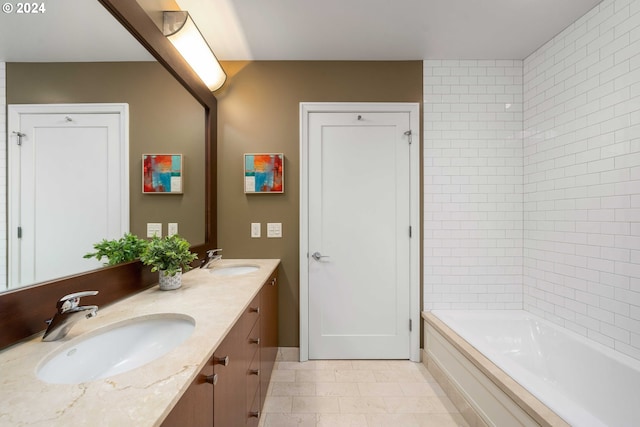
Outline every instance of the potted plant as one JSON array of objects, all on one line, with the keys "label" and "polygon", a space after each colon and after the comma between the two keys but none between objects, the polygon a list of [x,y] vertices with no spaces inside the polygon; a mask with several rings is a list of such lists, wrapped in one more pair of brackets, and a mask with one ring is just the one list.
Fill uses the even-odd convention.
[{"label": "potted plant", "polygon": [[183,271],[187,271],[191,268],[190,263],[197,258],[197,254],[190,252],[190,244],[183,238],[177,235],[173,235],[162,238],[154,237],[148,242],[144,251],[140,257],[141,261],[146,265],[152,266],[151,272],[159,271],[159,285],[161,290],[170,290],[179,288],[181,285],[181,276]]},{"label": "potted plant", "polygon": [[108,261],[103,265],[114,265],[139,259],[147,244],[146,240],[138,238],[137,236],[130,233],[126,233],[122,238],[109,240],[104,239],[100,242],[93,245],[96,252],[86,254],[83,258],[89,259],[95,257],[100,261],[104,257]]}]

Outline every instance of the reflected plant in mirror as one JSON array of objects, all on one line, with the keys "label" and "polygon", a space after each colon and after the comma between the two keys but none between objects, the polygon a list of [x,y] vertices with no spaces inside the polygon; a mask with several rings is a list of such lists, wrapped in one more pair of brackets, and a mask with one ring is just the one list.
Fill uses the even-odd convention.
[{"label": "reflected plant in mirror", "polygon": [[147,245],[147,241],[136,236],[130,233],[126,233],[122,238],[109,240],[105,239],[98,243],[94,244],[94,248],[97,252],[88,253],[83,257],[87,259],[96,257],[99,262],[104,258],[108,259],[103,265],[115,265],[120,263],[133,261],[140,258]]}]

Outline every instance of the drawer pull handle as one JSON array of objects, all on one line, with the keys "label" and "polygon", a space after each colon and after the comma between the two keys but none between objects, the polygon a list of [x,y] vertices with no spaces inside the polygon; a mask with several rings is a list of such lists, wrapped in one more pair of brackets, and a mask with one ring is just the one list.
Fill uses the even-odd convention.
[{"label": "drawer pull handle", "polygon": [[249,310],[250,313],[260,313],[260,307],[250,307]]},{"label": "drawer pull handle", "polygon": [[260,338],[250,338],[249,341],[250,344],[255,344],[259,345],[260,343]]},{"label": "drawer pull handle", "polygon": [[253,411],[249,412],[249,417],[252,418],[259,418],[260,416],[260,412],[258,411]]},{"label": "drawer pull handle", "polygon": [[228,355],[224,357],[218,357],[214,358],[214,365],[217,365],[228,366],[230,360]]},{"label": "drawer pull handle", "polygon": [[258,369],[250,369],[249,371],[249,375],[254,375],[259,376],[260,374],[260,370]]},{"label": "drawer pull handle", "polygon": [[217,374],[213,374],[213,375],[206,376],[205,380],[206,382],[215,386],[217,384],[218,376]]}]

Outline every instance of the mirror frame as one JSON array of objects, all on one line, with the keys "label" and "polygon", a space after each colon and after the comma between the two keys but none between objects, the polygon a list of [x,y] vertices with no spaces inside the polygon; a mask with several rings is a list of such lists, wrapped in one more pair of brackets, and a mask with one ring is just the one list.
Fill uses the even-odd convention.
[{"label": "mirror frame", "polygon": [[[157,274],[153,273],[139,261],[135,261],[63,278],[5,292],[0,295],[0,350],[44,330],[45,320],[51,318],[55,311],[56,303],[63,295],[84,290],[97,290],[101,293],[85,302],[101,306],[112,303],[149,287],[157,283]],[[97,0],[186,88],[205,109],[205,239],[203,244],[191,248],[201,259],[207,250],[215,247],[217,240],[217,206],[215,165],[217,164],[217,103],[216,99],[138,3],[134,0]]]}]

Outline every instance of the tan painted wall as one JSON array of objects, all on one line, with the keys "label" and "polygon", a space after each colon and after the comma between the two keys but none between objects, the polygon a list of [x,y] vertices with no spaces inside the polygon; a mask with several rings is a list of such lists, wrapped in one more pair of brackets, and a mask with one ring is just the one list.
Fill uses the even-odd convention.
[{"label": "tan painted wall", "polygon": [[[282,260],[279,295],[280,309],[280,346],[295,347],[299,345],[299,135],[299,102],[418,102],[422,104],[422,61],[390,62],[345,61],[259,61],[255,62],[224,62],[223,66],[229,75],[228,83],[215,95],[218,99],[218,223],[219,243],[225,258],[278,258]],[[283,152],[285,156],[285,193],[280,195],[244,195],[243,190],[243,152]],[[283,226],[283,239],[266,239],[266,222],[281,222]],[[262,222],[262,239],[250,239],[250,222]]]},{"label": "tan painted wall", "polygon": [[[130,118],[130,231],[142,237],[146,236],[146,222],[163,222],[163,233],[167,233],[167,222],[179,222],[179,233],[194,245],[204,243],[204,167],[204,108],[157,62],[102,62],[98,63],[7,63],[7,104],[44,103],[128,103]],[[184,162],[184,195],[142,195],[141,190],[141,157],[143,153],[182,153]]]}]

